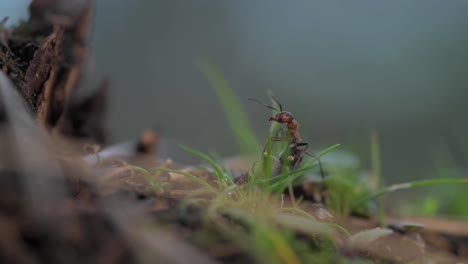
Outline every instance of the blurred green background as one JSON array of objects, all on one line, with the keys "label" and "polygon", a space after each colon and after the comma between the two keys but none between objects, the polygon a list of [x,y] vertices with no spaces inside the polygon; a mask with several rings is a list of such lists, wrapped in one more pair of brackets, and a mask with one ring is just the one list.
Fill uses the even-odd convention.
[{"label": "blurred green background", "polygon": [[[176,0],[97,0],[97,12],[93,48],[96,78],[110,77],[112,84],[109,120],[113,142],[136,137],[143,128],[157,127],[165,137],[176,143],[183,142],[204,151],[215,151],[223,155],[236,155],[235,142],[215,95],[197,65],[201,60],[216,64],[242,100],[260,139],[266,139],[270,110],[246,100],[250,96],[267,101],[266,90],[272,90],[287,110],[292,112],[301,125],[301,136],[316,150],[335,143],[342,143],[342,148],[357,153],[365,166],[369,167],[369,135],[372,128],[380,132],[383,174],[388,182],[434,177],[433,168],[455,165],[462,168],[467,167],[468,143],[467,133],[468,93],[468,0],[441,1],[431,0],[408,1],[404,0],[384,1],[361,0],[357,1],[205,0],[190,1]],[[10,24],[27,15],[28,0],[0,0],[0,17],[11,16]]]}]

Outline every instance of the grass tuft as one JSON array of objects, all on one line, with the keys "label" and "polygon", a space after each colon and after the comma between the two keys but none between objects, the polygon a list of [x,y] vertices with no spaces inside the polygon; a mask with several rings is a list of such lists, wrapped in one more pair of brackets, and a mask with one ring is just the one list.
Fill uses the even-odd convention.
[{"label": "grass tuft", "polygon": [[206,162],[214,169],[215,173],[215,174],[220,180],[225,181],[231,183],[233,183],[233,179],[232,179],[230,174],[224,172],[222,168],[212,159],[209,156],[198,151],[183,145],[180,145],[181,148],[187,152],[197,157],[198,157]]},{"label": "grass tuft", "polygon": [[158,195],[162,194],[165,190],[165,189],[169,187],[169,183],[165,182],[158,182],[157,178],[158,180],[159,172],[155,175],[151,174],[151,172],[145,169],[138,166],[131,166],[131,169],[140,173],[143,175],[146,181],[147,185],[146,185],[149,190],[156,195]]}]

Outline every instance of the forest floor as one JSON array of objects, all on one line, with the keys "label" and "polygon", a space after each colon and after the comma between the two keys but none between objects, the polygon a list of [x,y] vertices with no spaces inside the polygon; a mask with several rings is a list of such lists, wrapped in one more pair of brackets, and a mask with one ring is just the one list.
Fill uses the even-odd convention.
[{"label": "forest floor", "polygon": [[[105,81],[91,94],[82,97],[79,90],[85,83],[88,40],[92,26],[93,4],[86,5],[75,17],[52,13],[38,7],[39,1],[32,1],[30,20],[10,29],[0,24],[0,97],[2,133],[0,144],[2,158],[0,165],[0,263],[310,263],[468,263],[468,223],[461,218],[425,217],[400,218],[389,215],[383,195],[405,189],[449,184],[466,189],[467,178],[447,178],[382,186],[378,166],[378,140],[372,142],[375,165],[370,173],[333,155],[340,152],[337,144],[310,158],[290,137],[286,143],[271,140],[281,126],[273,121],[264,149],[249,129],[235,96],[214,67],[205,64],[204,69],[224,107],[232,127],[242,127],[235,134],[244,155],[229,159],[215,159],[183,145],[185,151],[200,158],[200,167],[180,164],[177,157],[167,160],[158,159],[159,134],[153,131],[144,131],[138,139],[107,147],[105,123],[105,109],[109,83]],[[319,158],[324,161],[324,180],[318,165]]]}]

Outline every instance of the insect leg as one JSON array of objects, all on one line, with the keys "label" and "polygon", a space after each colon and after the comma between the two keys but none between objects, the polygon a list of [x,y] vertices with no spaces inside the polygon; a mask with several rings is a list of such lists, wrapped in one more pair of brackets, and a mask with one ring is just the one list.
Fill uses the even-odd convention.
[{"label": "insect leg", "polygon": [[[319,159],[321,158],[317,158],[317,159],[319,166],[322,182],[324,182],[324,172],[321,160]],[[307,147],[301,151],[305,152],[304,153],[314,158],[316,158],[316,155],[307,151]],[[305,144],[309,145],[306,143],[305,143]],[[299,143],[302,144],[304,143]]]}]

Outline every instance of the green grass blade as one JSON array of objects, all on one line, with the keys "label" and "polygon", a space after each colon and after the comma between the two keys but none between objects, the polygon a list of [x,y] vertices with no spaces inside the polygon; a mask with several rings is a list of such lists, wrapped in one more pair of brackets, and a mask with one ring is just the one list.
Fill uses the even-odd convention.
[{"label": "green grass blade", "polygon": [[185,151],[197,157],[198,157],[208,163],[215,171],[215,173],[218,178],[232,183],[233,182],[231,178],[225,173],[223,171],[221,167],[212,159],[208,156],[198,151],[184,145],[180,145],[181,148]]},{"label": "green grass blade", "polygon": [[265,152],[263,154],[262,152],[263,168],[263,175],[262,179],[266,179],[271,178],[272,174],[271,167],[272,162],[271,164],[272,146],[272,141],[271,139],[273,124],[272,122],[271,128],[269,132],[268,137],[265,148]]},{"label": "green grass blade", "polygon": [[279,124],[275,122],[272,122],[268,133],[268,137],[265,148],[265,153],[262,153],[263,169],[263,178],[261,179],[267,179],[272,178],[273,175],[271,166],[272,166],[273,145],[273,141],[272,138],[279,128]]},{"label": "green grass blade", "polygon": [[243,111],[242,106],[238,97],[225,79],[223,75],[215,65],[207,63],[201,63],[201,69],[210,83],[220,102],[228,121],[230,127],[234,134],[238,146],[241,153],[248,154],[258,153],[261,149],[260,143],[258,141],[253,130],[250,125],[246,113]]},{"label": "green grass blade", "polygon": [[153,171],[159,171],[175,173],[181,174],[188,177],[194,181],[195,182],[205,187],[211,191],[215,193],[217,193],[213,186],[212,186],[207,182],[197,176],[183,171],[172,169],[165,168],[159,167],[158,167],[150,169]]},{"label": "green grass blade", "polygon": [[403,183],[391,185],[383,188],[354,203],[353,208],[355,208],[363,204],[379,197],[383,195],[388,193],[393,192],[400,190],[413,188],[418,187],[423,187],[441,185],[445,185],[449,184],[456,185],[461,185],[468,184],[468,179],[435,179],[433,180],[426,180],[410,182]]},{"label": "green grass blade", "polygon": [[334,144],[321,152],[312,159],[306,163],[304,167],[309,167],[313,165],[320,157],[331,151],[340,146],[342,145],[340,144]]},{"label": "green grass blade", "polygon": [[[380,145],[378,133],[375,130],[371,132],[370,140],[371,142],[371,155],[372,169],[372,173],[376,183],[376,189],[382,188],[381,164],[380,149]],[[380,197],[377,200],[379,226],[385,226],[385,214],[384,210],[383,201]]]},{"label": "green grass blade", "polygon": [[303,173],[308,171],[314,168],[314,162],[327,153],[340,146],[340,144],[336,144],[324,150],[317,155],[302,168],[284,173],[276,177],[277,180],[278,181],[270,186],[270,191],[274,193],[281,193],[283,190]]}]

